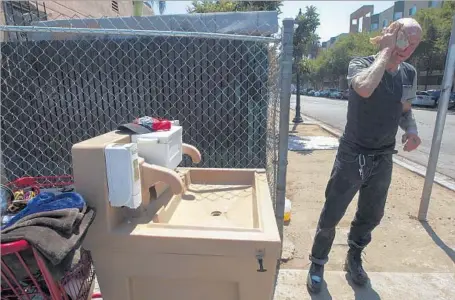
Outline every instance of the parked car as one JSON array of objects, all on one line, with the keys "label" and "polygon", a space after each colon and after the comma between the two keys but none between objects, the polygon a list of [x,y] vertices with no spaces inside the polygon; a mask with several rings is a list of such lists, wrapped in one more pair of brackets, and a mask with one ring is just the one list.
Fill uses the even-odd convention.
[{"label": "parked car", "polygon": [[432,97],[428,92],[422,91],[417,91],[416,94],[416,98],[412,101],[412,105],[419,106],[431,107],[435,107],[437,106],[437,102],[435,99],[435,97]]},{"label": "parked car", "polygon": [[315,91],[314,94],[315,97],[321,97],[321,95],[322,91]]},{"label": "parked car", "polygon": [[336,89],[329,89],[329,97],[332,98],[337,99],[341,99],[342,95],[342,93]]},{"label": "parked car", "polygon": [[449,105],[448,109],[454,109],[455,111],[455,92],[453,93],[452,93],[450,98],[449,101]]},{"label": "parked car", "polygon": [[452,93],[450,98],[449,100],[449,104],[448,109],[455,109],[455,93]]},{"label": "parked car", "polygon": [[330,95],[330,91],[328,90],[322,90],[320,93],[320,97],[329,97]]},{"label": "parked car", "polygon": [[[436,102],[435,107],[437,107],[439,103],[439,99],[441,94],[441,90],[427,90],[429,91],[425,91],[429,94],[434,98]],[[448,108],[451,109],[455,109],[455,93],[451,93],[449,100],[449,103]]]},{"label": "parked car", "polygon": [[313,89],[311,88],[305,88],[304,90],[303,88],[302,95],[308,95],[308,93]]},{"label": "parked car", "polygon": [[439,101],[440,96],[441,94],[441,90],[430,90],[426,91],[429,95],[433,97],[436,102],[435,106],[437,106],[437,104]]},{"label": "parked car", "polygon": [[308,96],[315,96],[315,91],[313,90],[311,90],[308,92]]},{"label": "parked car", "polygon": [[347,90],[342,91],[342,98],[340,99],[348,99],[349,97],[349,93],[350,93],[349,89],[345,89]]},{"label": "parked car", "polygon": [[429,90],[427,91],[426,91],[429,95],[435,98],[435,100],[438,100],[440,96],[441,92],[441,90]]}]

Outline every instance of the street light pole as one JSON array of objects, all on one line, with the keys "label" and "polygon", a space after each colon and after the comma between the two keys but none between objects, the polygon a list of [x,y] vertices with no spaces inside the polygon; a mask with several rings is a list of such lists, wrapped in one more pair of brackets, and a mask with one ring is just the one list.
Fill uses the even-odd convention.
[{"label": "street light pole", "polygon": [[[300,94],[300,74],[298,69],[299,67],[299,61],[301,60],[300,49],[296,49],[294,50],[298,53],[295,58],[294,63],[296,75],[296,107],[295,116],[292,122],[296,124],[304,122],[301,116]],[[298,19],[302,14],[302,12],[300,8],[298,15],[295,20],[298,25]]]}]

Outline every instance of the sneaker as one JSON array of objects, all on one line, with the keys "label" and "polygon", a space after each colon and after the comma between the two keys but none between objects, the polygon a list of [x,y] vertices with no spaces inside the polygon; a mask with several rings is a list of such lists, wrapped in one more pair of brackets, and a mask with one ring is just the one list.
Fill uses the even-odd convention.
[{"label": "sneaker", "polygon": [[345,264],[345,270],[349,273],[352,280],[356,285],[363,286],[370,280],[362,265],[362,260],[361,255],[363,249],[351,248],[348,252]]},{"label": "sneaker", "polygon": [[320,292],[322,286],[324,269],[324,265],[320,265],[315,263],[312,263],[309,270],[307,280],[307,287],[310,292],[316,294]]}]

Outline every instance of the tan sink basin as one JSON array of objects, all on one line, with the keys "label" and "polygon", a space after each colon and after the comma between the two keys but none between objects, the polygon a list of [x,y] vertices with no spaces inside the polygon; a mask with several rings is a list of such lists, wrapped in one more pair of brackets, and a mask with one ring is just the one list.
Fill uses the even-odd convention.
[{"label": "tan sink basin", "polygon": [[[215,300],[267,300],[272,298],[275,276],[276,264],[280,254],[281,245],[266,177],[265,170],[245,169],[178,169],[174,176],[162,177],[180,181],[181,188],[176,184],[157,183],[153,175],[143,177],[142,190],[148,196],[142,199],[142,206],[135,210],[110,206],[108,199],[108,189],[104,156],[104,147],[110,143],[127,143],[131,140],[129,136],[113,132],[76,144],[73,148],[73,166],[76,189],[97,212],[96,218],[87,235],[84,246],[91,250],[103,298],[110,300]],[[146,177],[154,183],[144,182]],[[182,194],[175,193],[184,189]]]},{"label": "tan sink basin", "polygon": [[[186,194],[182,196],[173,213],[165,222],[171,224],[201,226],[220,227],[226,227],[257,228],[258,224],[257,219],[253,215],[253,209],[256,210],[256,200],[253,196],[253,187],[246,185],[218,185],[192,184],[188,188]],[[161,217],[157,217],[161,222]]]},{"label": "tan sink basin", "polygon": [[257,192],[258,189],[267,188],[265,174],[262,170],[216,169],[179,169],[185,185],[185,191],[183,195],[174,195],[169,191],[162,193],[157,199],[152,201],[143,216],[129,218],[127,222],[139,224],[165,224],[195,227],[213,227],[255,229],[259,229],[260,219],[257,195],[260,195],[262,191]]}]

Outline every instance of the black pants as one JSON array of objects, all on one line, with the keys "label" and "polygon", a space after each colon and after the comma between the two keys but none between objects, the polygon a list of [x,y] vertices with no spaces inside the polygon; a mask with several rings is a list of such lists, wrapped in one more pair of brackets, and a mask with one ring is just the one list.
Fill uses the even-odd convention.
[{"label": "black pants", "polygon": [[319,220],[310,258],[313,263],[324,264],[328,261],[328,255],[331,249],[335,235],[335,228],[344,215],[348,206],[357,192],[359,192],[358,206],[355,217],[351,224],[350,232],[348,238],[348,243],[350,247],[364,248],[370,243],[372,231],[380,222],[384,214],[384,210],[393,168],[392,154],[365,155],[339,150],[336,157],[331,176],[326,188],[325,194],[326,200]]}]

